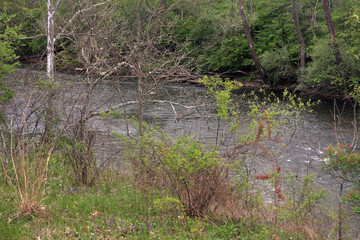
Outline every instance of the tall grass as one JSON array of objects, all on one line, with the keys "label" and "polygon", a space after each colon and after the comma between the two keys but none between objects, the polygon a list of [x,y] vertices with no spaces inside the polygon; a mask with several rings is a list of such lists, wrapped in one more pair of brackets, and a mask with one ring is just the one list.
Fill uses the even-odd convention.
[{"label": "tall grass", "polygon": [[45,150],[38,150],[34,149],[30,152],[26,152],[26,148],[25,143],[21,144],[20,141],[15,149],[11,151],[11,161],[14,173],[14,178],[11,183],[16,193],[16,199],[15,204],[18,210],[17,215],[31,216],[42,212],[46,209],[42,204],[45,197],[48,168],[51,155],[53,149]]},{"label": "tall grass", "polygon": [[[19,134],[11,127],[8,135],[8,139],[5,138],[3,132],[1,131],[3,150],[1,154],[1,160],[6,183],[12,186],[15,196],[14,203],[17,212],[12,217],[23,216],[32,216],[43,212],[45,208],[42,203],[45,197],[49,162],[52,155],[53,147],[45,146],[42,144],[36,144],[37,140],[28,136],[27,131],[25,112],[24,113],[23,127],[21,129]],[[14,126],[12,122],[10,126]]]}]

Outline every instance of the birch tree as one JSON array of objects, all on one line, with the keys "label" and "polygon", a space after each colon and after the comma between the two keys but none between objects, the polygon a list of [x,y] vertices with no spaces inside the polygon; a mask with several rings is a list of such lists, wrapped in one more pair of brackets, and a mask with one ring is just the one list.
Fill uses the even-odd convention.
[{"label": "birch tree", "polygon": [[49,143],[50,134],[53,128],[54,112],[53,105],[54,95],[55,93],[53,87],[50,85],[53,85],[55,81],[55,73],[54,69],[55,61],[54,53],[55,41],[55,30],[54,15],[56,11],[56,7],[60,4],[62,0],[60,0],[55,7],[53,0],[47,0],[47,29],[46,33],[47,37],[47,75],[50,86],[48,94],[48,101],[46,107],[45,128],[42,141],[45,143]]},{"label": "birch tree", "polygon": [[[59,0],[56,2],[53,0],[47,0],[47,30],[46,28],[47,46],[46,50],[47,56],[47,76],[49,85],[48,94],[48,100],[46,104],[45,128],[42,141],[47,143],[51,140],[50,137],[52,130],[53,132],[54,113],[54,109],[53,105],[55,93],[55,86],[54,88],[55,80],[55,42],[63,36],[72,24],[81,14],[111,1],[112,0],[108,0],[95,4],[85,5],[86,7],[81,8],[72,15],[67,21],[63,23],[64,27],[60,28],[63,29],[55,34],[55,16],[59,8],[63,2],[63,0]],[[76,30],[72,29],[71,34],[76,34]]]}]

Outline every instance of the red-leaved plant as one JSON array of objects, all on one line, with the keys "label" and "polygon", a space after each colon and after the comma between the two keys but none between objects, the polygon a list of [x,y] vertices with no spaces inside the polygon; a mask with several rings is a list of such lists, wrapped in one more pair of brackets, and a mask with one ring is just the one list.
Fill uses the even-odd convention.
[{"label": "red-leaved plant", "polygon": [[275,189],[274,191],[278,199],[285,200],[285,196],[282,193],[280,183],[279,175],[281,170],[281,166],[277,166],[275,169],[277,170],[272,174],[263,174],[265,175],[259,174],[261,175],[256,174],[254,175],[255,179],[258,179],[265,180],[273,178],[274,180],[275,185]]}]

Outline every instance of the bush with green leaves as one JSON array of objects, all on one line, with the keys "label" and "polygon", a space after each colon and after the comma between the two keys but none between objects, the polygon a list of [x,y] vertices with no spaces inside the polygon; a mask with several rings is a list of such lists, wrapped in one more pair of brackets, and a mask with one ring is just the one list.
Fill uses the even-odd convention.
[{"label": "bush with green leaves", "polygon": [[339,40],[338,44],[342,60],[341,66],[336,63],[334,50],[328,39],[319,39],[312,49],[310,55],[312,58],[312,62],[306,67],[306,80],[307,84],[313,87],[321,87],[328,90],[328,93],[338,94],[345,93],[349,94],[353,87],[353,86],[359,84],[360,64],[351,50],[352,49],[351,45],[341,40]]},{"label": "bush with green leaves", "polygon": [[236,114],[236,105],[233,104],[232,96],[232,92],[239,89],[241,87],[241,83],[234,81],[229,80],[231,79],[223,79],[216,77],[209,76],[204,76],[200,81],[206,86],[209,92],[214,98],[216,102],[217,106],[217,111],[219,119],[229,120],[229,117]]},{"label": "bush with green leaves", "polygon": [[290,229],[292,228],[300,235],[304,235],[307,240],[316,228],[316,232],[320,238],[324,238],[328,237],[329,232],[333,231],[334,227],[330,224],[334,221],[334,218],[328,209],[325,204],[327,196],[325,189],[324,189],[317,185],[316,181],[317,177],[315,174],[309,172],[302,178],[290,172],[285,176],[287,200],[279,210],[279,219],[285,219]]},{"label": "bush with green leaves", "polygon": [[314,86],[323,83],[328,83],[328,84],[340,82],[342,81],[342,78],[340,68],[336,63],[335,54],[334,56],[334,51],[329,42],[329,40],[325,39],[320,39],[315,45],[312,50],[311,56],[313,61],[309,64],[306,70],[307,82],[314,85]]},{"label": "bush with green leaves", "polygon": [[[178,201],[176,206],[182,208],[186,215],[193,217],[198,216],[203,217],[216,209],[225,211],[235,205],[239,207],[238,203],[234,205],[234,188],[241,199],[246,199],[246,207],[258,205],[259,197],[254,189],[254,185],[250,183],[254,177],[255,166],[261,165],[279,173],[281,163],[277,157],[284,149],[286,144],[282,142],[282,135],[289,132],[290,126],[297,123],[301,117],[301,113],[313,105],[312,101],[304,102],[295,95],[285,90],[281,99],[274,94],[268,93],[261,99],[253,93],[247,95],[249,101],[247,109],[240,108],[233,93],[242,85],[238,82],[214,77],[205,77],[201,80],[207,88],[216,105],[218,121],[222,121],[218,126],[215,146],[202,143],[194,136],[185,136],[173,138],[154,129],[147,129],[144,135],[134,139],[123,138],[127,158],[131,160],[136,179],[144,186],[155,186],[165,190],[173,200],[172,204]],[[233,135],[232,149],[227,141],[228,151],[220,154],[219,150],[227,140],[219,135],[223,131]],[[245,116],[251,119],[249,124],[241,124]],[[232,184],[239,185],[237,188]]]},{"label": "bush with green leaves", "polygon": [[352,189],[348,192],[348,195],[346,200],[352,203],[353,203],[353,212],[360,214],[360,181],[357,181],[354,185]]},{"label": "bush with green leaves", "polygon": [[[248,109],[240,108],[236,102],[233,92],[241,86],[238,82],[212,77],[205,76],[202,80],[217,105],[218,118],[231,124],[228,130],[233,132],[236,140],[233,149],[226,154],[231,160],[226,160],[230,165],[231,177],[237,191],[242,207],[248,211],[256,211],[269,207],[271,212],[265,214],[268,218],[273,218],[274,225],[284,224],[290,228],[294,227],[299,236],[310,236],[317,227],[314,223],[319,223],[323,220],[330,222],[334,221],[321,206],[325,197],[325,193],[317,189],[311,176],[304,177],[303,182],[299,184],[294,175],[287,176],[282,170],[283,162],[279,156],[286,150],[286,136],[295,134],[296,129],[305,111],[311,111],[310,108],[318,103],[310,100],[305,101],[285,89],[281,97],[273,93],[262,90],[257,93],[253,92],[242,95],[243,100],[248,100]],[[322,234],[329,230],[329,225],[324,225],[316,232]],[[241,124],[245,114],[249,118],[249,124]],[[268,197],[274,200],[268,205],[261,201]],[[271,191],[260,190],[261,182]],[[266,174],[261,174],[264,169],[269,168]],[[321,220],[316,217],[321,216]]]},{"label": "bush with green leaves", "polygon": [[[69,131],[67,136],[62,136],[58,141],[59,147],[60,145],[62,151],[62,155],[66,164],[72,168],[73,172],[74,180],[74,184],[88,186],[93,185],[100,174],[102,169],[107,166],[103,163],[98,164],[96,161],[96,156],[94,153],[95,135],[95,131],[85,130],[80,126],[78,125]],[[84,130],[83,132],[80,130]]]},{"label": "bush with green leaves", "polygon": [[223,40],[218,42],[213,46],[209,47],[205,53],[199,55],[199,60],[201,65],[204,70],[219,72],[224,72],[226,71],[231,72],[236,71],[240,69],[244,71],[250,70],[254,64],[250,54],[248,42],[247,42],[244,34],[238,34],[240,35],[230,36]]},{"label": "bush with green leaves", "polygon": [[284,81],[290,82],[296,80],[296,72],[294,67],[292,64],[290,53],[288,47],[284,45],[284,47],[272,50],[273,51],[265,51],[260,57],[262,65],[267,73],[273,86],[280,83]]},{"label": "bush with green leaves", "polygon": [[360,153],[354,152],[353,146],[345,144],[338,144],[335,146],[330,145],[326,148],[326,152],[324,156],[324,169],[333,176],[334,179],[341,184],[345,182],[350,182],[352,185],[352,189],[349,191],[346,199],[354,204],[353,210],[358,213],[360,213],[360,181],[359,177],[360,173]]},{"label": "bush with green leaves", "polygon": [[205,144],[200,143],[196,137],[192,136],[185,136],[174,139],[164,134],[154,130],[141,137],[138,142],[131,140],[128,141],[128,155],[132,160],[137,179],[141,182],[143,186],[147,184],[153,186],[164,189],[169,194],[172,199],[177,199],[178,204],[187,216],[194,217],[205,217],[209,212],[214,211],[219,207],[224,210],[232,199],[231,189],[227,172],[228,168],[226,164],[220,156],[216,148],[207,149]]}]

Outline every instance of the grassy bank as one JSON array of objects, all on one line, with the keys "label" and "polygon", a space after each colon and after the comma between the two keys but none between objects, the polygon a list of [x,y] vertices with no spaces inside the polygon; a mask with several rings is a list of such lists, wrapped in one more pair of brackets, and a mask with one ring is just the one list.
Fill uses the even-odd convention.
[{"label": "grassy bank", "polygon": [[287,239],[291,236],[295,239],[302,239],[291,233],[286,234],[282,229],[276,233],[261,223],[257,224],[245,216],[237,221],[227,219],[205,218],[201,219],[185,217],[181,212],[170,206],[165,209],[157,206],[156,202],[165,194],[149,189],[145,190],[135,185],[128,177],[120,176],[107,172],[105,177],[94,186],[90,187],[76,187],[65,184],[59,184],[56,178],[50,179],[47,194],[43,201],[43,211],[31,216],[25,216],[17,214],[16,201],[16,193],[11,186],[0,184],[0,239],[126,239],[263,239]]},{"label": "grassy bank", "polygon": [[[283,176],[289,185],[293,185],[293,191],[287,189],[286,198],[276,190],[267,197],[261,189],[279,185],[281,167],[277,167],[275,172],[239,180],[230,181],[226,176],[227,171],[221,172],[222,162],[215,162],[217,156],[209,154],[201,154],[201,144],[187,138],[167,147],[158,141],[155,150],[163,151],[163,155],[159,155],[150,161],[145,150],[147,145],[142,141],[143,151],[141,156],[149,161],[141,163],[146,165],[135,171],[130,166],[126,171],[111,166],[100,172],[95,181],[87,186],[78,183],[73,170],[60,155],[46,155],[43,150],[38,154],[32,154],[22,157],[21,149],[18,157],[13,156],[8,171],[2,171],[0,185],[0,239],[157,239],[336,239],[336,220],[325,212],[320,200],[325,196],[312,186],[313,178],[305,178],[298,184],[294,178]],[[220,182],[208,180],[217,177]],[[269,201],[269,196],[275,197],[275,201]],[[208,204],[207,208],[202,208],[203,204]],[[151,168],[157,162],[159,166]]]}]

